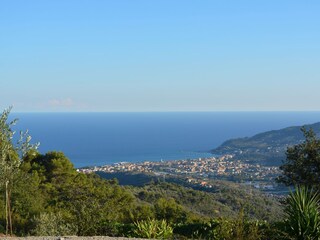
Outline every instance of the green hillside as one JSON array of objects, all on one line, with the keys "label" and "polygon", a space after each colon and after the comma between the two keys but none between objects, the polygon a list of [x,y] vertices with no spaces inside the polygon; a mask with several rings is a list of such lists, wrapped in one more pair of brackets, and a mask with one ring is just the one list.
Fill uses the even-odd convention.
[{"label": "green hillside", "polygon": [[[255,135],[251,137],[240,138],[228,140],[221,145],[217,148],[210,151],[214,154],[233,154],[236,158],[249,161],[260,162],[267,165],[280,165],[282,161],[285,157],[285,152],[288,146],[291,146],[299,143],[303,141],[304,137],[301,128],[302,126],[294,126],[278,130],[269,131]],[[320,122],[315,124],[307,125],[303,126],[307,129],[312,128],[319,137],[320,133]]]},{"label": "green hillside", "polygon": [[200,188],[188,183],[184,180],[173,176],[167,176],[164,183],[164,179],[152,174],[136,173],[107,173],[99,172],[98,174],[102,177],[110,180],[114,178],[118,179],[120,185],[124,185],[141,203],[155,205],[159,199],[172,199],[184,209],[188,213],[194,216],[209,218],[216,217],[235,217],[241,208],[245,208],[246,212],[250,218],[257,219],[262,219],[272,221],[279,219],[281,217],[282,211],[278,201],[273,198],[269,197],[257,190],[255,190],[250,187],[228,181],[214,180],[210,181],[211,188]]},{"label": "green hillside", "polygon": [[258,191],[253,190],[230,182],[222,181],[215,181],[215,184],[211,190],[203,191],[193,189],[176,184],[163,182],[148,184],[142,187],[127,187],[142,203],[148,203],[156,207],[162,199],[168,201],[172,201],[182,207],[187,214],[185,215],[193,216],[197,218],[200,216],[207,219],[212,218],[226,217],[231,218],[236,217],[242,207],[245,211],[249,218],[254,219],[273,221],[280,219],[282,216],[282,209],[278,201],[267,196]]},{"label": "green hillside", "polygon": [[[241,187],[236,184],[219,181],[215,181],[213,188],[207,191],[200,191],[171,183],[155,182],[136,187],[132,186],[120,186],[117,180],[106,180],[95,174],[85,174],[77,172],[70,161],[60,152],[51,152],[44,154],[32,151],[24,158],[20,168],[20,172],[16,176],[15,188],[12,192],[12,206],[13,230],[15,234],[23,236],[28,235],[54,235],[58,234],[71,235],[92,235],[129,236],[133,224],[137,221],[152,219],[160,220],[164,219],[171,224],[184,224],[209,220],[213,218],[224,217],[231,219],[238,215],[239,211],[243,208],[250,219],[268,220],[272,222],[281,218],[282,208],[277,201],[258,192]],[[3,207],[0,211],[0,233],[5,232],[5,212]],[[4,189],[3,186],[0,190],[0,205],[5,206]]]}]

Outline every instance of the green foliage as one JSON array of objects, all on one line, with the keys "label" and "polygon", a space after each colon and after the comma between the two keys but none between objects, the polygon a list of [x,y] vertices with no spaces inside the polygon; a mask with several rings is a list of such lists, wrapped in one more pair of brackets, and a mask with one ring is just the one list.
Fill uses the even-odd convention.
[{"label": "green foliage", "polygon": [[34,226],[35,226],[33,231],[32,232],[33,235],[38,236],[56,236],[75,235],[77,231],[76,227],[72,223],[68,223],[60,212],[56,213],[44,213],[46,212],[42,213],[38,216],[33,218],[32,222]]},{"label": "green foliage", "polygon": [[154,206],[147,204],[146,204],[137,205],[137,206],[131,210],[130,215],[131,213],[131,218],[133,221],[144,220],[155,218],[155,215]]},{"label": "green foliage", "polygon": [[103,222],[100,222],[98,228],[97,226],[98,231],[93,235],[116,237],[120,237],[118,236],[125,237],[129,237],[131,236],[134,229],[134,224],[132,223],[124,223],[113,221],[102,221]]},{"label": "green foliage", "polygon": [[0,159],[1,181],[2,179],[1,184],[4,185],[3,180],[3,179],[7,179],[12,177],[13,172],[19,167],[20,163],[19,159],[15,150],[15,147],[12,141],[13,137],[15,133],[12,129],[12,127],[16,124],[17,120],[14,120],[9,123],[8,122],[9,115],[11,110],[11,108],[4,110],[0,117]]},{"label": "green foliage", "polygon": [[181,205],[177,204],[175,200],[173,198],[167,199],[163,198],[159,198],[155,205],[155,214],[157,219],[165,219],[170,223],[176,223],[185,222],[187,216],[187,212],[185,211]]},{"label": "green foliage", "polygon": [[5,222],[6,234],[10,233],[11,236],[13,233],[13,213],[11,196],[15,188],[15,184],[19,178],[20,166],[26,153],[31,149],[37,149],[38,144],[34,145],[30,145],[31,137],[26,130],[26,133],[20,132],[20,138],[16,144],[13,143],[13,139],[16,132],[11,129],[17,123],[17,119],[14,120],[8,123],[9,116],[11,108],[4,110],[0,117],[0,187],[4,194],[5,204]]},{"label": "green foliage", "polygon": [[14,119],[15,120],[9,122],[9,115],[12,108],[9,108],[4,110],[0,117],[0,181],[0,185],[4,186],[6,182],[12,182],[15,177],[15,175],[19,170],[20,165],[23,160],[24,156],[32,149],[37,149],[39,144],[33,144],[35,145],[30,144],[31,137],[28,133],[28,131],[24,132],[20,132],[20,137],[17,143],[15,145],[13,141],[16,132],[12,129],[16,124],[18,120]]},{"label": "green foliage", "polygon": [[249,221],[245,218],[243,210],[241,210],[238,215],[236,219],[226,219],[222,218],[218,219],[212,219],[209,221],[192,223],[179,225],[174,229],[174,233],[180,236],[184,236],[188,238],[199,239],[205,239],[220,240],[222,239],[227,240],[231,240],[235,239],[240,240],[255,240],[264,239],[265,235],[266,223],[257,221]]},{"label": "green foliage", "polygon": [[[177,224],[174,229],[174,234],[181,237],[183,236],[187,238],[198,239],[216,239],[222,234],[218,234],[221,232],[219,228],[222,226],[224,227],[227,225],[222,225],[218,219],[211,219],[213,220],[196,222],[189,223]],[[228,233],[227,226],[224,232],[227,234]]]},{"label": "green foliage", "polygon": [[[201,191],[181,186],[181,185],[169,183],[153,183],[140,188],[136,187],[127,187],[138,199],[145,203],[148,203],[154,206],[159,206],[156,210],[156,217],[159,219],[164,218],[170,222],[170,213],[164,214],[166,211],[164,207],[166,205],[177,205],[175,210],[180,216],[178,217],[175,213],[176,223],[183,221],[188,222],[201,218],[201,219],[206,218],[206,219],[224,217],[230,218],[236,215],[243,206],[249,218],[272,221],[279,220],[282,215],[282,209],[279,202],[256,191],[244,187],[240,188],[239,185],[233,183],[222,181],[215,181],[212,183],[213,188],[207,191]],[[167,201],[171,201],[171,203],[159,204],[162,200],[160,199],[164,199]],[[163,206],[161,211],[161,205]]]},{"label": "green foliage", "polygon": [[151,182],[152,181],[157,181],[158,177],[151,173],[129,172],[111,172],[113,173],[107,172],[96,172],[98,175],[105,179],[111,180],[112,179],[116,179],[119,181],[120,185],[142,186]]},{"label": "green foliage", "polygon": [[31,175],[24,172],[20,170],[18,178],[15,184],[15,187],[12,192],[12,208],[13,214],[14,230],[15,234],[26,235],[31,229],[30,219],[36,216],[45,211],[45,204],[46,202],[39,187],[39,183],[37,179]]},{"label": "green foliage", "polygon": [[[117,181],[111,180],[107,181],[94,174],[86,174],[78,173],[63,153],[51,152],[43,155],[31,150],[25,157],[20,167],[21,178],[27,181],[16,181],[16,191],[13,191],[13,214],[16,224],[15,232],[20,235],[37,234],[58,234],[87,235],[130,236],[135,231],[135,236],[143,237],[144,231],[155,235],[160,238],[167,238],[172,236],[173,228],[176,235],[189,238],[222,239],[234,239],[235,235],[239,239],[250,239],[250,236],[255,236],[258,240],[261,233],[260,222],[252,221],[243,217],[238,222],[230,217],[241,204],[249,199],[244,192],[216,183],[224,188],[215,188],[216,192],[209,193],[186,188],[175,184],[163,183],[154,183],[141,188],[128,187],[124,188],[118,185]],[[217,208],[221,214],[226,209],[230,214],[228,218],[212,219],[217,213]],[[234,209],[227,206],[233,204],[236,199],[237,205]],[[251,200],[256,198],[253,194]],[[221,202],[217,206],[217,200]],[[3,226],[1,218],[0,223]],[[50,219],[54,219],[53,223]]]},{"label": "green foliage", "polygon": [[109,221],[118,222],[130,222],[130,211],[133,205],[134,199],[132,195],[121,187],[114,181],[107,181],[102,179],[96,175],[92,174],[84,174],[76,172],[71,163],[62,153],[56,152],[50,152],[44,155],[37,154],[32,157],[28,156],[22,167],[26,171],[38,179],[39,185],[46,202],[46,208],[48,212],[61,212],[71,220],[78,230],[76,235],[96,235],[102,232],[104,226],[100,223]]},{"label": "green foliage", "polygon": [[263,225],[263,222],[262,224],[257,221],[246,221],[244,211],[245,210],[241,209],[238,216],[232,223],[232,234],[230,239],[235,239],[242,240],[240,239],[247,240],[257,240],[262,238],[263,237],[263,233],[262,232],[259,228],[259,226]]},{"label": "green foliage", "polygon": [[320,239],[320,216],[319,209],[320,199],[318,193],[314,192],[306,187],[296,187],[294,192],[291,192],[287,200],[287,204],[285,210],[287,218],[284,222],[284,229],[287,234],[295,239],[303,240],[314,239]]},{"label": "green foliage", "polygon": [[305,137],[305,141],[301,143],[288,148],[287,151],[287,157],[284,163],[280,168],[282,171],[283,175],[279,177],[278,181],[284,183],[288,185],[294,185],[299,184],[313,187],[318,189],[320,182],[320,140],[316,136],[312,129],[307,130],[304,128],[302,128]]},{"label": "green foliage", "polygon": [[135,227],[133,231],[134,236],[137,237],[152,239],[168,239],[172,238],[173,234],[173,229],[165,220],[147,219],[149,220],[145,220],[139,221],[134,223]]}]

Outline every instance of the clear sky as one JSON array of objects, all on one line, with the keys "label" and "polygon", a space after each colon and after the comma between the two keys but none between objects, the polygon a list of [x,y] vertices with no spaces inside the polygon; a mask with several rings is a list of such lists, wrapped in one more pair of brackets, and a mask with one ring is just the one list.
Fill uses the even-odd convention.
[{"label": "clear sky", "polygon": [[295,111],[320,110],[320,0],[314,0],[250,0],[202,1],[188,0],[46,0],[11,0],[0,2],[0,109],[14,104],[14,111],[193,111],[270,111],[284,110]]}]

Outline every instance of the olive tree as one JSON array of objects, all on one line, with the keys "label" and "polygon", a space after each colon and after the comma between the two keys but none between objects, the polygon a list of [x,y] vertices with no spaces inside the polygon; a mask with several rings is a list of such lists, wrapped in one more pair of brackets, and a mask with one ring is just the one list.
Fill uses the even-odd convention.
[{"label": "olive tree", "polygon": [[12,236],[12,221],[11,198],[11,193],[14,186],[15,179],[18,174],[20,165],[23,160],[23,158],[28,151],[33,148],[37,148],[39,144],[34,145],[30,144],[31,137],[28,133],[28,131],[24,132],[20,132],[20,137],[16,143],[14,143],[14,139],[15,131],[12,130],[12,128],[17,122],[17,118],[12,121],[8,122],[9,115],[12,108],[11,107],[4,110],[0,117],[0,186],[4,188],[5,196],[5,204],[6,226],[6,235],[9,231]]}]

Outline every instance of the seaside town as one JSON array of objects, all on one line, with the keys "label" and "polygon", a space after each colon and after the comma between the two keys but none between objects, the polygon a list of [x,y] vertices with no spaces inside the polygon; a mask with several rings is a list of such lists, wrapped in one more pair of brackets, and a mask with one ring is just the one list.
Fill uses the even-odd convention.
[{"label": "seaside town", "polygon": [[211,187],[210,180],[228,180],[245,184],[261,190],[273,190],[278,187],[274,179],[281,174],[278,166],[265,166],[255,163],[251,163],[240,160],[234,159],[233,155],[222,155],[224,156],[182,160],[160,161],[153,162],[149,161],[136,163],[122,162],[109,165],[91,167],[81,168],[78,169],[79,172],[88,173],[94,172],[117,173],[140,173],[153,174],[159,176],[176,176],[185,179],[189,184],[193,184],[209,188]]}]

